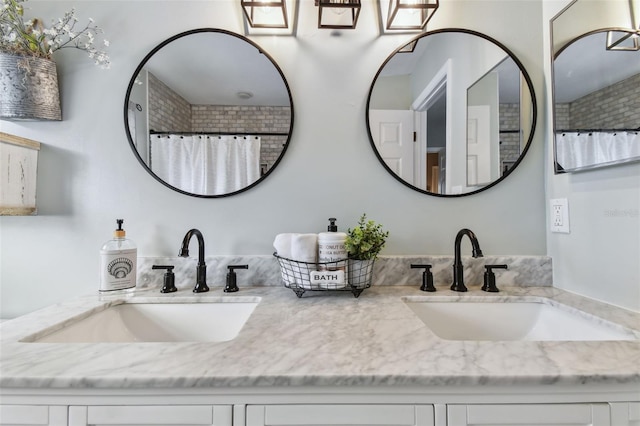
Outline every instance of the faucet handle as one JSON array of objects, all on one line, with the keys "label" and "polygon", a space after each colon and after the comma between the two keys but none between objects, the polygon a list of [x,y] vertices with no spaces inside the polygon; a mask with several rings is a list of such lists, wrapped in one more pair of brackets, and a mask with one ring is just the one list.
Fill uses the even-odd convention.
[{"label": "faucet handle", "polygon": [[508,266],[505,264],[500,264],[496,265],[485,265],[484,281],[484,285],[482,286],[481,290],[489,292],[500,292],[496,285],[495,280],[495,275],[492,269],[508,269]]},{"label": "faucet handle", "polygon": [[422,284],[420,288],[421,291],[434,292],[436,291],[433,280],[433,275],[431,271],[432,264],[411,264],[411,268],[424,268],[422,279]]},{"label": "faucet handle", "polygon": [[174,265],[152,265],[152,269],[166,269],[164,276],[164,284],[162,290],[161,288],[161,293],[169,293],[176,292],[177,288],[175,286],[175,276],[173,272]]},{"label": "faucet handle", "polygon": [[235,292],[239,291],[237,284],[237,277],[234,269],[248,269],[248,265],[228,265],[228,271],[226,279],[226,285],[223,292]]}]

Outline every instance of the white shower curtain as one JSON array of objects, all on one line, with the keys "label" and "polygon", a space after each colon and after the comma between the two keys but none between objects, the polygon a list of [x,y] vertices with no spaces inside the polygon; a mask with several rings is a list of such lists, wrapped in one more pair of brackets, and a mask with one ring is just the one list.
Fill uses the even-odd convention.
[{"label": "white shower curtain", "polygon": [[579,169],[602,164],[618,162],[640,157],[640,135],[636,132],[570,132],[556,133],[556,162],[566,170]]},{"label": "white shower curtain", "polygon": [[169,184],[186,192],[202,195],[220,195],[234,192],[244,188],[260,178],[260,137],[254,136],[179,135],[152,135],[150,144],[151,154],[151,169],[156,175]]}]

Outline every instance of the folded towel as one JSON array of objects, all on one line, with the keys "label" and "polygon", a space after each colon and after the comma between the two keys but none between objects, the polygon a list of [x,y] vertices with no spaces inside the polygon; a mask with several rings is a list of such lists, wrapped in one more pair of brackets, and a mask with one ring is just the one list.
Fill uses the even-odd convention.
[{"label": "folded towel", "polygon": [[276,235],[273,245],[276,251],[279,256],[287,258],[291,258],[292,254],[291,248],[292,236],[294,234],[288,233],[284,233]]},{"label": "folded towel", "polygon": [[291,240],[291,259],[302,262],[313,263],[317,263],[317,247],[318,235],[316,234],[309,233],[305,234],[293,234]]},{"label": "folded towel", "polygon": [[294,286],[306,289],[312,289],[309,273],[309,269],[307,265],[296,263],[297,262],[315,263],[317,260],[317,234],[282,233],[276,236],[273,244],[278,256],[292,260],[290,261],[285,261],[285,266],[281,267],[281,272],[283,281],[286,287]]},{"label": "folded towel", "polygon": [[318,238],[317,234],[307,233],[308,234],[294,233],[284,233],[276,235],[273,245],[278,255],[296,261],[314,263],[317,261],[317,242]]}]

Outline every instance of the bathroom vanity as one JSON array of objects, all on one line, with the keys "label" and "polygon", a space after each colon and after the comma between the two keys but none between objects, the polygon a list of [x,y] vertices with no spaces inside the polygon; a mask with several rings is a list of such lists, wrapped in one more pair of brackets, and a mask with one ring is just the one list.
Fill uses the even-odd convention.
[{"label": "bathroom vanity", "polygon": [[[446,425],[637,425],[640,419],[640,315],[550,287],[504,287],[500,293],[486,293],[471,285],[468,293],[456,293],[440,287],[436,293],[423,293],[414,286],[373,286],[356,299],[348,293],[312,293],[300,299],[290,290],[279,287],[242,288],[238,293],[226,294],[216,287],[202,295],[186,290],[161,295],[157,289],[141,291],[125,299],[88,296],[53,306],[1,324],[1,423],[39,425],[205,425],[228,426],[347,424]],[[477,309],[464,303],[507,305],[522,303],[543,305],[592,322],[615,334],[593,335],[594,340],[570,337],[509,337],[488,334],[485,340],[453,340],[437,335],[414,307],[434,302]],[[103,333],[97,342],[82,342],[82,323],[104,328],[100,315],[137,304],[172,305],[178,310],[149,314],[150,325],[137,337],[153,341],[129,341],[118,332],[115,316],[108,320],[116,334]],[[189,331],[152,336],[149,330],[162,321],[193,329],[193,337],[179,338]],[[205,306],[229,305],[222,317],[209,317],[201,309]],[[235,305],[249,305],[249,314],[236,315]],[[207,334],[201,330],[226,328],[223,334]],[[126,314],[120,311],[119,318],[126,327]],[[57,343],[44,343],[57,333]],[[475,318],[476,325],[493,318]]]}]

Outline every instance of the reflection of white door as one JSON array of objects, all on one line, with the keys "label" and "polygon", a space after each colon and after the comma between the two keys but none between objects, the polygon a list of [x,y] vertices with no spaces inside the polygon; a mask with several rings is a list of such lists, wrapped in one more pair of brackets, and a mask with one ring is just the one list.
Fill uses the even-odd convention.
[{"label": "reflection of white door", "polygon": [[487,104],[480,106],[469,106],[467,116],[467,186],[485,185],[491,182],[491,142],[490,119],[490,108]]},{"label": "reflection of white door", "polygon": [[408,110],[371,110],[369,114],[370,124],[373,139],[378,152],[385,162],[385,163],[394,173],[405,181],[413,184],[414,179],[413,162],[413,133],[414,129],[413,118],[413,112]]}]

